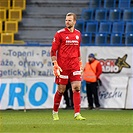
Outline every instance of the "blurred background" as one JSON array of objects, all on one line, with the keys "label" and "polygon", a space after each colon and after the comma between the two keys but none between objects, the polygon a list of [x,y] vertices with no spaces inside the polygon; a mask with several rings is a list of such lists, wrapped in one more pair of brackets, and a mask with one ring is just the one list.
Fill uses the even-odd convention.
[{"label": "blurred background", "polygon": [[[86,63],[89,53],[94,53],[96,57],[101,63],[103,71],[101,78],[103,85],[99,87],[99,98],[102,109],[103,108],[133,109],[133,92],[132,88],[133,84],[133,11],[133,0],[0,0],[0,91],[0,110],[11,109],[37,109],[52,108],[53,102],[53,96],[57,88],[56,84],[54,82],[53,68],[50,56],[50,51],[52,43],[53,37],[57,30],[65,27],[65,15],[69,12],[73,12],[77,14],[77,19],[76,28],[81,31],[82,38],[81,47],[81,52],[83,65]],[[87,108],[87,103],[85,81],[82,81],[81,96],[81,108]],[[66,104],[63,98],[60,108],[65,108]]]}]

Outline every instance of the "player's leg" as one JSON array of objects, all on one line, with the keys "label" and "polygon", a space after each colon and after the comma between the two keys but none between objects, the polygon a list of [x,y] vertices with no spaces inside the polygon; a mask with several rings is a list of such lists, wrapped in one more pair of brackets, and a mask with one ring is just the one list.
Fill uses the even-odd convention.
[{"label": "player's leg", "polygon": [[81,116],[80,111],[81,98],[80,94],[81,82],[81,72],[76,70],[77,71],[73,70],[69,76],[70,80],[73,93],[73,99],[74,109],[75,115],[74,116],[76,120],[85,120],[85,118]]},{"label": "player's leg", "polygon": [[59,106],[61,101],[61,99],[66,87],[66,85],[58,85],[58,88],[54,97],[54,101],[53,114],[53,120],[59,120],[58,113]]},{"label": "player's leg", "polygon": [[76,120],[85,120],[85,118],[81,116],[80,111],[81,95],[80,97],[80,95],[81,81],[75,81],[71,82],[73,93],[73,97],[74,109],[75,115],[74,116]]},{"label": "player's leg", "polygon": [[68,76],[59,76],[61,77],[56,77],[56,84],[58,84],[58,87],[54,97],[54,101],[53,112],[53,120],[59,120],[58,113],[59,106],[64,92],[65,92],[67,81],[68,83]]}]

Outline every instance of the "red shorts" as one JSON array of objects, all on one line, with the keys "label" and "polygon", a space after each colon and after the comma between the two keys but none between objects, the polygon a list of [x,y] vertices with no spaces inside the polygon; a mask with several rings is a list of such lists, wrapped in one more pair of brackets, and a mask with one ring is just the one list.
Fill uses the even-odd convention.
[{"label": "red shorts", "polygon": [[58,84],[67,85],[68,83],[68,79],[70,82],[77,81],[81,81],[81,72],[78,70],[79,71],[75,70],[64,70],[62,71],[60,76],[56,77],[55,81],[57,85]]}]

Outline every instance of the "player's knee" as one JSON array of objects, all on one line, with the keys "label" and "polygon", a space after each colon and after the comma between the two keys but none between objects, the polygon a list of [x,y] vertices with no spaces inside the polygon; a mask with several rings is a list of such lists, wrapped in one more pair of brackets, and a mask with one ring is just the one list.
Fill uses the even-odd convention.
[{"label": "player's knee", "polygon": [[64,93],[58,90],[57,91],[57,92],[59,95],[63,95]]},{"label": "player's knee", "polygon": [[59,84],[58,89],[58,91],[62,94],[64,94],[66,87],[64,86],[60,86]]},{"label": "player's knee", "polygon": [[78,87],[73,88],[73,93],[74,91],[79,92],[80,91],[80,87],[76,86]]}]

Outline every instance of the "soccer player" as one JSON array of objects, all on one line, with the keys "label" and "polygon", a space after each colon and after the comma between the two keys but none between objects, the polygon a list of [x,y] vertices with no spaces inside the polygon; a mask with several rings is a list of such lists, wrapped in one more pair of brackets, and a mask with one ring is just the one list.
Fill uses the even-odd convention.
[{"label": "soccer player", "polygon": [[52,44],[51,53],[51,57],[53,64],[53,70],[54,74],[56,77],[55,81],[58,86],[57,92],[56,93],[54,97],[53,116],[53,120],[59,120],[58,111],[61,99],[66,88],[67,82],[68,84],[68,79],[70,80],[72,88],[73,94],[74,112],[75,112],[74,117],[77,120],[85,120],[85,118],[81,116],[80,111],[80,98],[81,78],[81,73],[82,63],[80,55],[80,46],[81,36],[80,31],[79,31],[74,28],[76,23],[76,14],[72,13],[68,13],[66,16],[65,23],[66,27],[56,32]]}]

